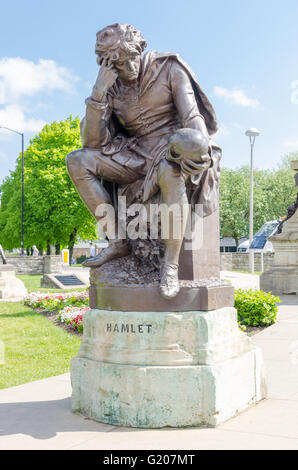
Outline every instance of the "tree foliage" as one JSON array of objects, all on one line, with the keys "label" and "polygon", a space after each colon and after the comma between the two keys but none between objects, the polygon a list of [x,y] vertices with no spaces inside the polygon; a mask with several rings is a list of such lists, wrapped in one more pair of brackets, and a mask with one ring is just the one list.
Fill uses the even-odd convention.
[{"label": "tree foliage", "polygon": [[[290,161],[298,157],[298,152],[292,153],[282,158],[277,170],[254,170],[254,232],[258,231],[265,222],[278,219],[282,216],[286,215],[288,206],[294,203],[297,191],[294,184],[294,173],[290,168]],[[220,192],[220,215],[221,237],[233,237],[238,247],[239,238],[249,236],[249,212],[250,190],[250,172],[248,166],[244,166],[236,169],[222,169],[221,173]]]},{"label": "tree foliage", "polygon": [[[79,236],[86,239],[95,238],[95,226],[94,219],[82,202],[67,172],[65,158],[69,152],[81,147],[79,119],[70,117],[64,121],[56,122],[45,126],[41,132],[32,139],[24,154],[24,247],[35,245],[44,250],[49,244],[72,247]],[[282,158],[277,170],[254,170],[254,229],[255,233],[266,221],[277,219],[286,214],[288,206],[295,200],[297,189],[294,185],[293,172],[290,168],[290,161],[298,158],[298,151]],[[234,238],[238,246],[239,238],[249,236],[249,211],[250,173],[247,165],[236,169],[222,169],[220,187],[220,214],[221,236]],[[16,168],[4,181],[0,187],[1,204],[0,213],[0,242],[6,250],[21,246],[21,154],[17,160]]]},{"label": "tree foliage", "polygon": [[[68,174],[65,163],[65,157],[71,151],[81,147],[79,127],[79,118],[70,117],[64,121],[56,122],[45,126],[40,133],[31,140],[30,144],[24,153],[24,247],[35,245],[44,249],[51,243],[63,247],[74,244],[78,236],[85,238],[95,238],[95,228],[94,219],[82,202]],[[16,168],[2,184],[0,188],[1,196],[0,223],[0,243],[7,249],[19,247],[21,243],[21,154],[17,160]]]}]

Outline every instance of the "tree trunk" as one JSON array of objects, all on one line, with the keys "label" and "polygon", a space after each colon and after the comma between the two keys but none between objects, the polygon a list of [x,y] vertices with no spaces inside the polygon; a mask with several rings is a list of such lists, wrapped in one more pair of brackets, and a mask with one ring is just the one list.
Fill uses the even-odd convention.
[{"label": "tree trunk", "polygon": [[69,243],[68,247],[69,251],[69,264],[71,267],[71,262],[73,254],[73,248],[76,241],[77,231],[76,227],[71,234],[69,239]]},{"label": "tree trunk", "polygon": [[236,248],[238,248],[239,243],[239,239],[238,236],[233,236],[234,239],[236,244]]}]

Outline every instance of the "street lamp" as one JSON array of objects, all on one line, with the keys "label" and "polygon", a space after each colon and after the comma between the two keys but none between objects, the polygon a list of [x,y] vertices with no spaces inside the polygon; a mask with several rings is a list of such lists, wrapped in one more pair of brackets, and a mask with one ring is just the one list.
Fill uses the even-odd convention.
[{"label": "street lamp", "polygon": [[[253,239],[253,212],[254,190],[253,167],[253,153],[255,141],[256,137],[260,135],[260,131],[254,128],[252,128],[246,131],[245,135],[249,137],[251,150],[250,163],[250,218],[249,241],[249,246],[251,246]],[[251,249],[249,249],[249,270],[253,275],[254,271],[254,251]]]},{"label": "street lamp", "polygon": [[22,141],[22,167],[21,188],[21,253],[23,256],[24,252],[24,237],[23,222],[24,216],[23,218],[24,212],[24,134],[10,128],[3,126],[0,125],[0,128],[8,130],[17,134],[21,135]]}]

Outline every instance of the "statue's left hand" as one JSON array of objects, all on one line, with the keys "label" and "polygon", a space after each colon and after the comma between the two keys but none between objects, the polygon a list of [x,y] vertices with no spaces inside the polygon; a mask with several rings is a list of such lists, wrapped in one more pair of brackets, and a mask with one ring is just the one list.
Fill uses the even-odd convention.
[{"label": "statue's left hand", "polygon": [[207,161],[200,163],[187,159],[180,162],[181,169],[185,174],[190,176],[193,175],[198,175],[203,172],[207,170],[210,166],[211,164],[211,160],[210,157]]}]

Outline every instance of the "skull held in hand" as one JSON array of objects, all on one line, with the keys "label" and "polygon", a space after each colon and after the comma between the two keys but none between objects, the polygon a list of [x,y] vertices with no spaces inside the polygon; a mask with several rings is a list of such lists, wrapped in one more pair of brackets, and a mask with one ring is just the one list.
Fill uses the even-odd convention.
[{"label": "skull held in hand", "polygon": [[209,139],[196,129],[186,128],[184,129],[180,129],[170,136],[168,149],[167,160],[180,164],[182,171],[188,175],[198,175],[210,167],[211,163],[211,158],[209,152]]}]

